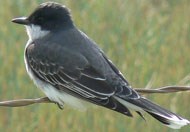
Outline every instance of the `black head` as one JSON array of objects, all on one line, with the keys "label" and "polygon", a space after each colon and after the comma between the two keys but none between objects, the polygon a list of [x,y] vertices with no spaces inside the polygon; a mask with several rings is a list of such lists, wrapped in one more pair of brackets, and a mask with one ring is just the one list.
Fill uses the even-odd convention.
[{"label": "black head", "polygon": [[73,22],[70,15],[69,9],[66,8],[66,7],[54,2],[47,2],[38,6],[30,16],[25,18],[25,17],[20,18],[16,18],[12,20],[14,22],[19,24],[28,25],[33,24],[41,27],[42,30],[56,30],[62,28],[69,28],[73,27]]}]

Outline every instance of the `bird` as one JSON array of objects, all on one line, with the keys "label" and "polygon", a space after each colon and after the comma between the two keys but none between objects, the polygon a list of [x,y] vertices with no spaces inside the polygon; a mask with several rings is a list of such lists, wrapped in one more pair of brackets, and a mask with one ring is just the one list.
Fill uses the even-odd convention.
[{"label": "bird", "polygon": [[146,112],[165,125],[174,129],[179,129],[183,126],[188,125],[190,121],[152,102],[135,91],[122,74],[112,62],[98,46],[95,41],[94,41],[83,32],[77,28],[72,19],[70,11],[66,6],[55,2],[46,2],[41,4],[27,17],[16,17],[11,21],[25,26],[29,39],[26,44],[24,54],[24,60],[27,73],[37,87],[42,90],[49,99],[57,104],[60,108],[64,108],[64,103],[73,107],[81,109],[85,108],[84,102],[89,102],[93,104],[107,108],[127,116],[132,117],[131,110],[136,111],[140,116],[144,118],[142,112]]}]

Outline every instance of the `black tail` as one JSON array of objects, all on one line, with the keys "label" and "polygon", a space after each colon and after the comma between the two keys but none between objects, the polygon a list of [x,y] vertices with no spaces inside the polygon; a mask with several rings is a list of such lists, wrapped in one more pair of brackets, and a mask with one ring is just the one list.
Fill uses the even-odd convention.
[{"label": "black tail", "polygon": [[181,117],[177,115],[176,114],[169,111],[156,104],[152,103],[152,102],[144,98],[132,99],[124,99],[119,97],[115,97],[118,101],[124,105],[125,107],[133,109],[136,111],[141,112],[139,111],[144,111],[148,113],[153,117],[162,123],[171,128],[176,129],[180,129],[181,127],[190,123],[188,120]]}]

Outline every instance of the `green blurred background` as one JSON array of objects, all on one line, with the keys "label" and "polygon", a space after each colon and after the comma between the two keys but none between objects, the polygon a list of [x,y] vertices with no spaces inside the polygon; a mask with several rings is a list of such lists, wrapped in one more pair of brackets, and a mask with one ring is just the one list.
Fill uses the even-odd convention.
[{"label": "green blurred background", "polygon": [[[54,0],[65,5],[71,9],[73,19],[77,27],[93,38],[122,72],[133,87],[145,87],[151,80],[153,88],[169,85],[190,85],[190,0]],[[53,131],[58,132],[64,131],[71,132],[87,132],[91,131],[110,132],[126,132],[124,131],[133,132],[139,131],[150,132],[171,132],[175,131],[162,125],[147,114],[145,114],[146,122],[135,113],[133,118],[126,117],[118,113],[99,107],[92,107],[85,112],[81,112],[66,106],[62,112],[55,104],[38,104],[29,106],[17,108],[0,108],[0,131],[7,132],[28,132],[32,131],[39,132],[49,132]],[[27,98],[33,98],[45,96],[40,90],[36,88],[26,73],[23,58],[23,53],[26,42],[28,38],[25,31],[24,27],[11,23],[11,19],[18,16],[28,16],[34,8],[41,3],[45,2],[45,0],[1,0],[0,9],[0,88],[0,101],[5,100]],[[190,94],[186,92],[174,94],[155,94],[146,97],[171,110],[189,119],[190,119]],[[181,129],[182,132],[190,131],[190,126],[186,126]]]}]

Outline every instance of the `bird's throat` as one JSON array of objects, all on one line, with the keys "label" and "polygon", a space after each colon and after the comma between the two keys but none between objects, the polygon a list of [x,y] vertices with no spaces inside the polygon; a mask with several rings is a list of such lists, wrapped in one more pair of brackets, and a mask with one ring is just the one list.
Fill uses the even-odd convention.
[{"label": "bird's throat", "polygon": [[33,24],[29,25],[24,26],[26,27],[26,30],[30,40],[34,41],[35,40],[41,38],[45,36],[50,32],[46,30],[42,30],[41,27]]}]

